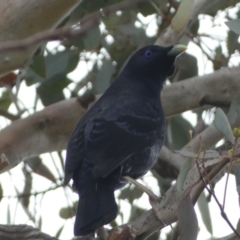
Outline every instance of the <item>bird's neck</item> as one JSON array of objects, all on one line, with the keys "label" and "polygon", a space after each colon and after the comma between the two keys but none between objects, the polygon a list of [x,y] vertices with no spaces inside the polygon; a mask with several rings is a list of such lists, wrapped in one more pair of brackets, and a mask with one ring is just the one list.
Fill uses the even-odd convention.
[{"label": "bird's neck", "polygon": [[[163,82],[166,80],[164,79],[160,79],[155,77],[157,76],[152,76],[154,77],[147,75],[148,76],[140,75],[136,74],[136,76],[132,76],[132,74],[128,75],[127,73],[120,75],[119,84],[124,85],[126,85],[127,88],[131,88],[135,89],[135,91],[139,89],[140,90],[145,92],[151,98],[159,98],[160,96],[161,91],[163,87]],[[121,80],[121,84],[120,82]]]}]

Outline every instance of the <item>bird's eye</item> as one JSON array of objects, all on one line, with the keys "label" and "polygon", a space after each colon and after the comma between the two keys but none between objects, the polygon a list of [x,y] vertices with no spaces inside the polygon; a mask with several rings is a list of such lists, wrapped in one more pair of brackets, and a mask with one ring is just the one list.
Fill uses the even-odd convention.
[{"label": "bird's eye", "polygon": [[151,50],[147,50],[145,53],[145,57],[149,58],[152,57],[153,53]]}]

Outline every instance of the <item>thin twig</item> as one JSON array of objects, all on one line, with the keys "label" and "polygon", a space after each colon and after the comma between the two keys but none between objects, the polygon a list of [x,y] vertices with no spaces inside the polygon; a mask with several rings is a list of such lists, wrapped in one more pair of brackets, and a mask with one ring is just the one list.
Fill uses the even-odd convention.
[{"label": "thin twig", "polygon": [[1,197],[3,198],[23,198],[27,197],[34,196],[47,193],[47,192],[55,190],[61,187],[63,187],[63,185],[61,184],[56,184],[56,185],[45,190],[37,192],[33,192],[25,194],[20,194],[13,196],[9,195],[5,195]]},{"label": "thin twig", "polygon": [[78,29],[75,29],[67,27],[57,29],[53,32],[49,30],[40,32],[33,35],[23,40],[12,41],[1,44],[0,49],[0,53],[13,51],[20,50],[27,51],[29,48],[44,42],[47,41],[61,40],[65,38],[70,38],[82,36],[90,29],[96,25],[100,22],[95,20],[87,22]]},{"label": "thin twig", "polygon": [[15,115],[10,113],[4,109],[1,109],[0,107],[0,116],[2,116],[12,121],[19,119],[21,117],[19,115]]},{"label": "thin twig", "polygon": [[[224,210],[222,205],[220,203],[215,194],[215,192],[210,189],[207,185],[210,184],[205,180],[209,181],[209,179],[212,179],[220,170],[224,166],[228,163],[229,163],[230,159],[231,158],[223,158],[223,160],[215,167],[212,170],[207,178],[205,178],[202,174],[198,161],[196,161],[196,165],[198,169],[199,173],[201,177],[202,182],[205,188],[213,197],[219,208],[221,212],[221,215],[238,238],[240,239],[240,235],[234,227],[228,218],[228,217]],[[197,200],[195,199],[194,199],[195,201]]]}]

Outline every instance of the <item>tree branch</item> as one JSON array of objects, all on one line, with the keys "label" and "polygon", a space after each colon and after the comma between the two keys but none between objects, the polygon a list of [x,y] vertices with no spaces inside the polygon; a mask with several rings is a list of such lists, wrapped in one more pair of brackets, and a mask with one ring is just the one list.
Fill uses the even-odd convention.
[{"label": "tree branch", "polygon": [[39,231],[39,230],[27,225],[0,225],[0,239],[3,240],[18,240],[22,239],[27,240],[39,239],[46,240],[57,240],[57,239]]},{"label": "tree branch", "polygon": [[71,39],[69,38],[79,37],[85,34],[89,30],[96,25],[100,23],[100,19],[106,16],[119,10],[123,10],[128,8],[133,5],[140,2],[146,1],[148,0],[134,0],[130,1],[124,1],[120,3],[114,4],[88,15],[81,20],[80,21],[81,25],[79,25],[80,28],[65,27],[54,30],[55,31],[49,30],[39,32],[31,36],[20,41],[19,40],[1,43],[0,48],[0,54],[2,53],[16,51],[27,51],[33,47],[35,47],[44,42],[58,40],[62,40],[65,38]]},{"label": "tree branch", "polygon": [[[19,40],[26,38],[38,32],[43,31],[47,29],[54,29],[59,23],[63,19],[70,13],[81,0],[71,0],[67,1],[63,0],[52,0],[54,1],[43,0],[39,2],[38,0],[9,0],[7,1],[0,1],[0,11],[1,15],[0,32],[0,44],[7,42]],[[37,46],[34,47],[27,50],[27,51],[6,53],[0,53],[0,76],[7,72],[15,69],[21,67],[34,52],[37,48]]]},{"label": "tree branch", "polygon": [[[17,120],[0,132],[0,154],[4,153],[10,162],[9,166],[1,171],[5,171],[10,169],[20,162],[29,157],[52,151],[60,151],[66,148],[67,142],[78,120],[82,117],[86,110],[76,98],[62,101],[47,107],[43,110],[32,115],[24,119]],[[169,86],[164,87],[162,95],[162,100],[163,106],[166,116],[171,116],[189,110],[201,107],[201,99],[207,96],[214,101],[221,100],[230,104],[233,98],[240,90],[240,84],[238,80],[240,73],[240,68],[224,68],[212,74],[200,77],[195,77],[190,79],[175,83]],[[220,139],[222,135],[216,130],[211,134],[212,138],[209,138],[211,127],[201,133],[202,140],[206,147],[213,144]],[[178,160],[175,165],[179,168],[182,162]],[[175,154],[171,154],[173,163]],[[193,140],[199,143],[198,137]],[[199,149],[197,144],[195,149]],[[211,91],[214,87],[215,91]]]},{"label": "tree branch", "polygon": [[[176,221],[178,215],[176,215],[178,206],[181,200],[181,194],[187,191],[191,188],[191,197],[194,205],[205,186],[202,181],[199,181],[201,177],[199,173],[199,169],[197,167],[193,167],[188,173],[185,180],[184,184],[182,186],[182,192],[180,193],[176,188],[176,184],[171,187],[161,199],[159,203],[157,203],[156,207],[157,211],[149,210],[144,213],[138,218],[128,223],[118,227],[114,228],[110,235],[109,239],[113,240],[120,239],[127,239],[122,237],[126,235],[126,233],[133,236],[137,236],[139,240],[144,238],[156,231],[159,230]],[[0,235],[1,239],[5,240],[22,239],[34,239],[38,237],[44,240],[51,240],[56,239],[44,234],[33,228],[29,226],[23,225],[15,225],[11,226],[7,225],[0,225]],[[204,160],[204,168],[199,167],[203,177],[206,169],[212,169],[207,178],[208,181],[213,179],[219,171],[215,171],[215,167],[217,169],[224,167],[229,161],[229,157],[225,156],[220,156],[219,158],[208,160]],[[236,151],[236,156],[239,156],[239,151]],[[196,186],[192,187],[194,183]],[[127,229],[129,231],[124,231]],[[16,234],[15,236],[13,232]]]}]

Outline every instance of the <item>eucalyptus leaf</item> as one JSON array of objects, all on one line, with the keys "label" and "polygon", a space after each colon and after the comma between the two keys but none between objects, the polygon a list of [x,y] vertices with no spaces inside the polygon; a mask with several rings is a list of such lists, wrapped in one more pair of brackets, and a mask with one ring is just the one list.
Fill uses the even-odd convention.
[{"label": "eucalyptus leaf", "polygon": [[232,31],[230,31],[228,32],[227,41],[227,47],[229,55],[233,54],[237,48],[238,47],[238,43],[239,35]]},{"label": "eucalyptus leaf", "polygon": [[234,167],[234,174],[236,183],[236,187],[239,197],[240,195],[240,165],[239,164],[235,164]]},{"label": "eucalyptus leaf", "polygon": [[206,228],[211,235],[213,234],[212,225],[211,217],[210,215],[209,204],[206,198],[206,196],[204,192],[203,191],[199,198],[197,202],[203,222]]},{"label": "eucalyptus leaf", "polygon": [[183,147],[190,141],[189,130],[193,128],[189,121],[184,118],[180,115],[178,115],[168,120],[167,127],[167,132],[166,136],[165,141],[166,146],[172,150],[184,148]]},{"label": "eucalyptus leaf", "polygon": [[0,202],[1,202],[3,195],[3,189],[1,183],[0,185]]},{"label": "eucalyptus leaf", "polygon": [[29,68],[26,73],[24,77],[27,86],[30,86],[37,83],[42,82],[45,80],[44,78],[39,75],[31,68]]},{"label": "eucalyptus leaf", "polygon": [[61,73],[59,73],[47,79],[38,87],[37,88],[37,92],[44,106],[46,106],[55,103],[64,99],[65,99],[65,97],[63,93],[63,89],[71,83],[71,82],[72,81],[65,77],[65,75]]},{"label": "eucalyptus leaf", "polygon": [[236,229],[239,233],[240,231],[240,218],[237,223]]},{"label": "eucalyptus leaf", "polygon": [[227,22],[226,23],[227,26],[234,32],[239,35],[240,35],[240,19],[234,19],[236,20],[231,20]]},{"label": "eucalyptus leaf", "polygon": [[11,99],[8,91],[3,91],[1,96],[0,99],[0,108],[6,110],[8,110],[9,106],[11,105],[12,101]]},{"label": "eucalyptus leaf", "polygon": [[79,60],[79,55],[78,51],[74,50],[73,51],[69,50],[63,50],[65,51],[58,52],[54,54],[49,53],[45,58],[46,66],[46,70],[47,78],[49,78],[57,74],[59,74],[61,73],[66,75],[67,74],[75,69],[78,64]]},{"label": "eucalyptus leaf", "polygon": [[110,85],[111,76],[112,76],[115,71],[115,65],[114,67],[111,60],[105,60],[102,65],[100,69],[99,69],[96,77],[96,81],[93,86],[93,89],[96,94],[103,93]]},{"label": "eucalyptus leaf", "polygon": [[100,42],[101,34],[99,26],[97,26],[93,28],[89,31],[88,31],[86,35],[84,36],[83,41],[85,48],[85,50],[89,51],[94,49],[98,46]]},{"label": "eucalyptus leaf", "polygon": [[185,79],[193,77],[198,75],[198,65],[197,58],[194,56],[186,53],[181,55],[176,59],[176,67],[177,71],[176,72],[170,79],[171,81],[174,80],[174,82],[177,81],[185,80]]},{"label": "eucalyptus leaf", "polygon": [[[76,211],[78,203],[79,202],[74,202],[74,205],[73,206],[63,207],[61,208],[59,212],[59,216],[63,219],[66,219],[64,220],[74,217],[76,215]],[[80,200],[81,202],[81,199]]]},{"label": "eucalyptus leaf", "polygon": [[234,136],[230,125],[228,119],[226,115],[221,108],[217,108],[215,116],[214,122],[213,122],[215,126],[219,131],[223,133],[223,135],[227,137],[228,140],[232,143],[234,143]]},{"label": "eucalyptus leaf", "polygon": [[237,116],[240,112],[240,93],[238,93],[234,98],[232,101],[231,105],[230,106],[229,112],[228,113],[228,117],[230,124],[234,124],[236,120]]},{"label": "eucalyptus leaf", "polygon": [[23,196],[24,195],[26,196],[22,198],[21,201],[24,207],[28,208],[30,201],[32,186],[32,182],[33,180],[32,175],[26,168],[25,166],[23,169],[23,173],[25,178],[24,184],[25,182],[24,188],[22,192]]},{"label": "eucalyptus leaf", "polygon": [[56,181],[56,179],[54,175],[49,168],[49,167],[44,164],[42,160],[39,156],[35,156],[26,159],[25,162],[32,170],[35,174],[39,175],[46,178],[47,179],[55,183]]},{"label": "eucalyptus leaf", "polygon": [[180,232],[179,237],[180,235],[180,240],[195,240],[197,239],[198,231],[198,222],[196,214],[192,203],[190,197],[188,193],[186,196],[183,196],[180,202],[177,210],[177,214],[179,222],[179,228]]},{"label": "eucalyptus leaf", "polygon": [[143,194],[143,191],[142,191],[138,188],[135,186],[132,187],[131,185],[128,187],[123,189],[120,194],[118,198],[121,199],[125,200],[126,199],[132,204],[135,199],[139,199]]},{"label": "eucalyptus leaf", "polygon": [[60,236],[65,225],[62,225],[59,229],[55,235],[56,238],[58,239]]},{"label": "eucalyptus leaf", "polygon": [[182,32],[186,27],[188,23],[192,16],[192,12],[194,1],[195,0],[182,0],[175,15],[172,20],[171,23],[172,28],[177,32]]},{"label": "eucalyptus leaf", "polygon": [[43,55],[38,54],[38,55],[33,56],[32,63],[30,66],[31,69],[37,74],[41,77],[44,78],[46,77],[46,70],[45,59]]}]

